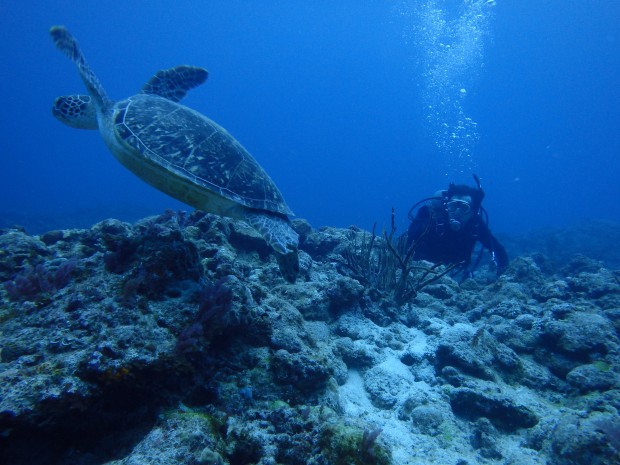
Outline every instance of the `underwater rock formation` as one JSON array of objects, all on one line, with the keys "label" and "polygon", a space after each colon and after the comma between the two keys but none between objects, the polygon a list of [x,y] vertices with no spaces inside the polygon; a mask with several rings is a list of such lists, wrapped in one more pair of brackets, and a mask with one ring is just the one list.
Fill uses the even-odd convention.
[{"label": "underwater rock formation", "polygon": [[301,278],[292,285],[280,276],[276,257],[255,231],[242,223],[206,214],[167,212],[132,225],[111,219],[84,230],[57,230],[34,237],[17,228],[0,231],[0,463],[12,465],[255,464],[265,465],[392,464],[620,464],[620,419],[620,274],[580,254],[557,265],[540,253],[515,257],[507,272],[494,282],[482,268],[477,278],[458,283],[446,274],[401,304],[392,293],[359,280],[348,265],[364,231],[329,227],[316,230],[300,219],[292,222],[300,237]]}]

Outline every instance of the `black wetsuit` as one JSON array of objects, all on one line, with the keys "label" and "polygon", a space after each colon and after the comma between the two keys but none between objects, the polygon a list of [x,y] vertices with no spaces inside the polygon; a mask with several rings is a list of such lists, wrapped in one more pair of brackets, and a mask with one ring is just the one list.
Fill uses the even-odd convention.
[{"label": "black wetsuit", "polygon": [[414,240],[420,240],[415,250],[413,258],[417,260],[426,260],[436,263],[452,264],[457,263],[463,263],[463,268],[468,272],[471,261],[471,255],[475,246],[478,241],[493,254],[497,265],[498,274],[502,273],[508,265],[508,257],[505,249],[492,234],[479,214],[474,217],[458,231],[454,231],[450,228],[447,212],[439,218],[431,218],[428,206],[422,206],[411,223],[407,235],[407,248],[411,245]]}]

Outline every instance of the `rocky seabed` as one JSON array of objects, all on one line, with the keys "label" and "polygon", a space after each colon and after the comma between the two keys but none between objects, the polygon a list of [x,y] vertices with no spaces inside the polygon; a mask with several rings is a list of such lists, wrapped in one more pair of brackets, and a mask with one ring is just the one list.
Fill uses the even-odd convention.
[{"label": "rocky seabed", "polygon": [[293,221],[300,238],[301,277],[292,285],[280,276],[275,255],[246,224],[201,213],[168,212],[133,224],[108,219],[88,229],[58,230],[35,236],[15,227],[0,231],[0,462],[9,465],[64,464],[148,465],[155,464],[228,465],[429,464],[454,465],[494,464],[611,465],[620,463],[620,378],[619,373],[620,273],[580,254],[557,266],[541,252],[513,256],[509,270],[496,280],[484,264],[472,280],[447,275],[429,284],[403,302],[371,279],[360,279],[351,266],[351,257],[370,234],[353,227],[313,229],[305,220]]}]

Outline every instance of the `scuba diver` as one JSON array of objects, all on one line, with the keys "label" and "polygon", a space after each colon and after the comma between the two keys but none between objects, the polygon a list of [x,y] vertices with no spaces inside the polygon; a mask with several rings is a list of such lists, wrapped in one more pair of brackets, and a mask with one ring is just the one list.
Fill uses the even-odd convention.
[{"label": "scuba diver", "polygon": [[[476,188],[464,185],[449,184],[448,189],[439,191],[432,197],[424,199],[414,205],[409,212],[410,226],[407,233],[407,251],[413,245],[414,249],[413,256],[414,260],[424,260],[444,264],[459,264],[465,273],[464,277],[471,277],[482,256],[482,249],[475,263],[471,267],[471,256],[477,241],[485,248],[490,251],[498,276],[508,267],[508,257],[505,249],[491,233],[488,227],[488,216],[481,203],[485,195],[478,178],[475,174]],[[413,212],[417,206],[426,201],[414,217]]]}]

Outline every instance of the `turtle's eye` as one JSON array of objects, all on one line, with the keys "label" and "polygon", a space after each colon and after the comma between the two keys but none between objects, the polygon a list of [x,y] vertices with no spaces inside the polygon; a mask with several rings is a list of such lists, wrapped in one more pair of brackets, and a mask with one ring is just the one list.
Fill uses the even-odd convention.
[{"label": "turtle's eye", "polygon": [[62,97],[58,97],[54,102],[52,109],[53,114],[56,116],[62,116],[66,115],[67,111],[66,99]]}]

